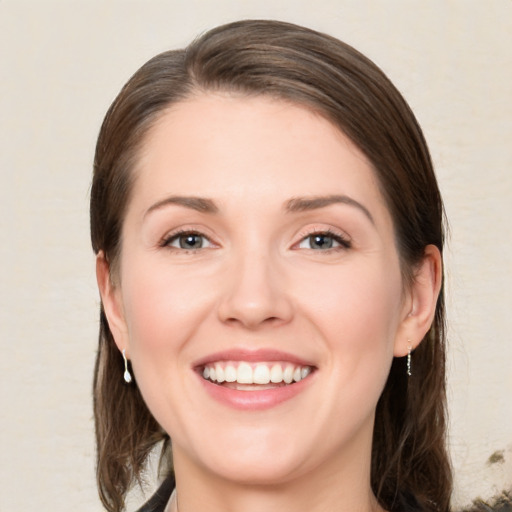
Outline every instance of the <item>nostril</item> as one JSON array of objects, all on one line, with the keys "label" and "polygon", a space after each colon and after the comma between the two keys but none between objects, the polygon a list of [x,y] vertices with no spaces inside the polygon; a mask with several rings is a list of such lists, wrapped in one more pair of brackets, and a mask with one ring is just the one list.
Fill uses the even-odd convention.
[{"label": "nostril", "polygon": [[267,326],[275,326],[286,321],[276,316],[267,317],[262,319],[257,317],[249,318],[248,316],[240,317],[240,318],[232,316],[224,320],[224,323],[235,326],[240,325],[250,329],[256,329],[266,325]]}]

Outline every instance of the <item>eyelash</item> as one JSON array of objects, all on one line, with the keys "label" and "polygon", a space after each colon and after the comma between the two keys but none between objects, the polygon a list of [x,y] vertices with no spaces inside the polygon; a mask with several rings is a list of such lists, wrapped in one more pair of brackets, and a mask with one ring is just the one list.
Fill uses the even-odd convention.
[{"label": "eyelash", "polygon": [[[350,249],[352,246],[351,241],[346,237],[329,229],[325,230],[313,230],[300,234],[301,237],[299,242],[293,245],[295,248],[309,238],[316,236],[322,236],[328,238],[330,238],[340,245],[337,247],[332,247],[322,250],[308,249],[317,252],[330,252]],[[195,230],[179,230],[163,238],[159,244],[160,247],[187,253],[195,253],[202,249],[206,249],[204,246],[196,249],[189,249],[172,247],[171,244],[183,236],[198,236],[205,240],[211,244],[214,244],[207,236],[200,232]]]},{"label": "eyelash", "polygon": [[164,237],[161,241],[159,245],[161,247],[186,253],[194,253],[200,250],[206,248],[202,247],[197,249],[189,249],[173,247],[172,248],[171,243],[177,240],[183,236],[197,236],[207,241],[212,245],[213,243],[207,236],[200,232],[195,230],[188,230],[184,229],[170,234]]},{"label": "eyelash", "polygon": [[[309,238],[316,236],[321,236],[330,238],[339,244],[339,246],[326,249],[322,251],[320,250],[314,252],[328,252],[341,251],[349,249],[353,246],[349,238],[337,232],[335,232],[330,229],[313,229],[310,231],[308,231],[300,235],[301,237],[299,243],[294,245],[297,246]],[[313,248],[308,250],[314,250]]]}]

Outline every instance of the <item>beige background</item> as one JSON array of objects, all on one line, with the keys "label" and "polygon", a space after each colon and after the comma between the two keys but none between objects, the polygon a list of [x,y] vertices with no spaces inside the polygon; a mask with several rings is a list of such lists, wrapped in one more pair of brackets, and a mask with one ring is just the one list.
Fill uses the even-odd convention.
[{"label": "beige background", "polygon": [[512,129],[512,0],[444,1],[245,0],[142,2],[30,2],[0,0],[0,432],[0,511],[101,511],[95,488],[93,430],[91,415],[91,380],[96,342],[98,300],[93,273],[93,258],[88,239],[88,191],[95,138],[104,112],[127,77],[149,57],[170,47],[183,46],[196,34],[219,23],[250,17],[276,18],[301,23],[330,33],[356,46],[378,63],[405,94],[423,126],[432,151],[451,224],[451,237],[447,254],[447,279],[449,296],[451,448],[456,472],[455,502],[462,506],[478,496],[486,498],[512,486]]}]

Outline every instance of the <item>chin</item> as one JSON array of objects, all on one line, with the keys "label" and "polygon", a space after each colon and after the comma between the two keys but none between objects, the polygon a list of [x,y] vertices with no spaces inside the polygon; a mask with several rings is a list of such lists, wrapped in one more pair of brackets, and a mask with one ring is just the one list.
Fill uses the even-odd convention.
[{"label": "chin", "polygon": [[316,450],[308,450],[304,448],[308,443],[304,439],[302,443],[287,430],[283,432],[282,428],[268,429],[268,425],[264,431],[260,428],[225,429],[222,433],[211,430],[206,438],[204,431],[201,439],[196,439],[195,444],[189,437],[186,447],[183,451],[176,446],[177,438],[173,444],[173,449],[175,461],[178,465],[191,463],[195,468],[200,468],[214,478],[244,485],[278,485],[286,483],[309,471],[312,459],[316,458],[315,454]]},{"label": "chin", "polygon": [[208,471],[214,473],[216,477],[236,483],[240,485],[253,486],[257,486],[270,485],[274,486],[284,484],[298,477],[305,472],[305,466],[300,461],[294,460],[287,460],[274,454],[262,455],[257,458],[242,460],[242,457],[236,457],[236,461],[231,458],[226,459],[219,464],[212,465],[208,464]]}]

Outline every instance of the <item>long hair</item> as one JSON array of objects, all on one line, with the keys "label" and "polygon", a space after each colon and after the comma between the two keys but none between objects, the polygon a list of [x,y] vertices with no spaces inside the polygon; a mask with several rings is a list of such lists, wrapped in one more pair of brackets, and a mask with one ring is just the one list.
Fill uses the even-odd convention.
[{"label": "long hair", "polygon": [[[143,65],[126,84],[106,114],[97,142],[90,206],[92,246],[95,252],[105,252],[114,280],[121,246],[121,230],[133,183],[132,171],[147,132],[169,106],[199,92],[228,91],[247,96],[264,95],[294,103],[324,116],[350,138],[372,163],[379,185],[392,216],[404,282],[409,285],[429,243],[443,250],[443,206],[428,149],[421,130],[410,108],[392,83],[374,63],[350,46],[332,37],[295,25],[273,21],[241,21],[213,29],[191,43],[186,49],[162,53]],[[404,358],[394,359],[386,385],[377,406],[372,449],[371,474],[372,489],[380,504],[387,510],[398,511],[407,506],[413,510],[448,511],[452,483],[451,470],[445,444],[446,423],[445,370],[445,316],[442,288],[433,324],[414,354],[414,377],[407,379]],[[168,439],[147,408],[136,385],[127,386],[122,383],[122,363],[102,308],[100,315],[99,347],[94,378],[94,409],[97,444],[97,475],[100,497],[110,512],[123,511],[126,492],[140,476],[149,452],[159,441]],[[164,454],[168,453],[170,443],[164,442]]]}]

